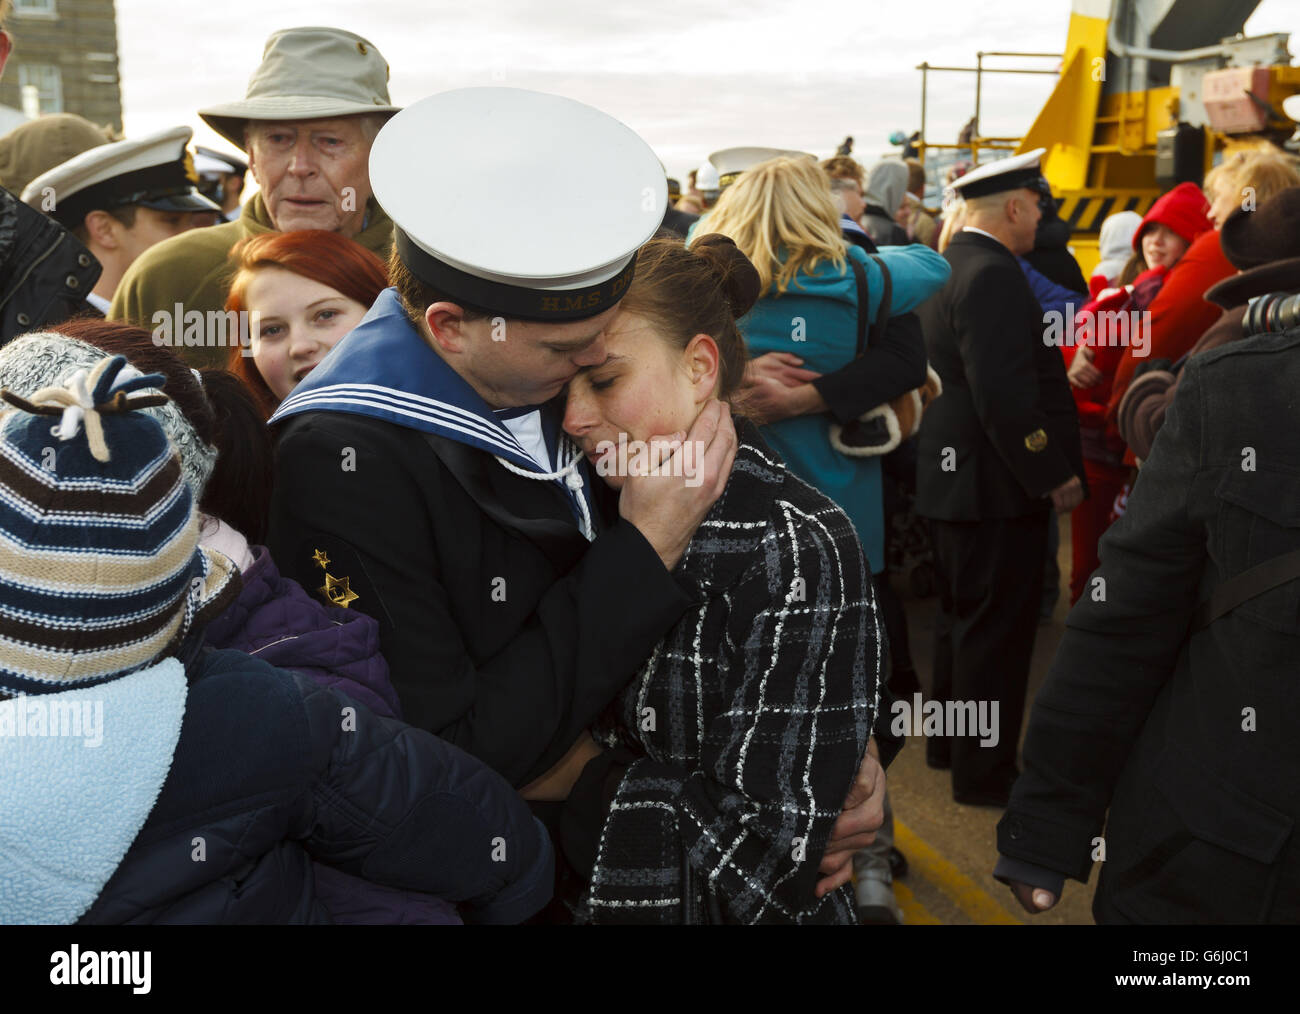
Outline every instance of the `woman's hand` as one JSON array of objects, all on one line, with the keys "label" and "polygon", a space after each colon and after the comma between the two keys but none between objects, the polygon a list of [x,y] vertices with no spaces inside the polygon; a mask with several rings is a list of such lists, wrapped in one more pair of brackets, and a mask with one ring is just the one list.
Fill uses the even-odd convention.
[{"label": "woman's hand", "polygon": [[873,736],[868,743],[868,748],[842,811],[832,829],[831,836],[818,871],[824,875],[815,888],[818,899],[851,879],[853,854],[874,841],[877,832],[884,822],[884,799],[886,788],[885,772],[880,764],[877,744]]},{"label": "woman's hand", "polygon": [[792,354],[779,352],[771,352],[757,357],[749,361],[746,367],[744,383],[749,383],[752,379],[769,378],[789,387],[798,387],[820,377],[819,373],[802,367],[804,360]]},{"label": "woman's hand", "polygon": [[801,415],[826,411],[827,407],[817,390],[810,382],[822,375],[814,371],[802,368],[803,359],[788,353],[774,352],[757,357],[748,363],[738,398],[746,414],[757,424],[762,425]]},{"label": "woman's hand", "polygon": [[561,801],[566,799],[588,762],[601,754],[602,748],[594,741],[589,733],[584,731],[563,758],[548,772],[520,790],[520,795],[526,800],[549,801]]},{"label": "woman's hand", "polygon": [[729,405],[715,399],[707,402],[684,439],[653,437],[649,441],[652,458],[648,473],[629,475],[620,493],[619,514],[639,530],[670,572],[674,569],[698,527],[726,486],[735,459],[737,439]]},{"label": "woman's hand", "polygon": [[1094,352],[1091,346],[1083,345],[1077,347],[1067,375],[1070,384],[1074,387],[1080,389],[1086,389],[1098,385],[1104,378],[1102,372],[1093,365]]}]

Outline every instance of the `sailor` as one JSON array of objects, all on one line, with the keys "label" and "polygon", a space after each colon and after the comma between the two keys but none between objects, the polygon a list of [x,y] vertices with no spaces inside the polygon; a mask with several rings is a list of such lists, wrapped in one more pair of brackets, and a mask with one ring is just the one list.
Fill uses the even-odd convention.
[{"label": "sailor", "polygon": [[1016,258],[1033,248],[1041,201],[1051,191],[1040,170],[1041,149],[978,168],[952,183],[969,208],[967,223],[945,252],[953,273],[943,289],[919,310],[930,365],[940,376],[944,392],[926,412],[919,435],[916,512],[930,520],[941,598],[936,627],[933,697],[938,701],[998,702],[1001,726],[997,746],[982,746],[975,736],[935,737],[926,742],[930,766],[951,769],[954,798],[961,803],[1004,806],[1017,773],[1016,755],[1038,615],[1049,524],[1082,501],[1084,473],[1076,413],[1059,351],[1044,342],[1044,319]]},{"label": "sailor", "polygon": [[36,177],[23,189],[22,200],[52,217],[79,239],[104,268],[87,299],[101,314],[106,313],[119,281],[136,258],[154,244],[192,228],[192,213],[220,211],[220,207],[197,190],[198,177],[187,145],[193,133],[189,127],[177,126],[148,136],[95,146]]},{"label": "sailor", "polygon": [[716,202],[720,193],[720,179],[718,170],[711,161],[707,160],[697,169],[696,180],[696,187],[701,196],[704,210],[709,210]]},{"label": "sailor", "polygon": [[[389,287],[362,321],[282,404],[275,416],[278,468],[269,542],[281,568],[329,602],[373,615],[406,722],[436,733],[487,762],[517,786],[526,786],[564,759],[694,599],[672,574],[678,554],[712,503],[711,481],[632,477],[617,502],[561,428],[564,388],[581,367],[605,361],[602,334],[631,278],[637,249],[659,229],[667,203],[666,176],[651,149],[625,125],[593,108],[559,96],[508,88],[470,88],[429,96],[394,116],[374,141],[369,170],[376,197],[395,225]],[[446,137],[476,154],[474,172],[446,156]],[[719,409],[719,438],[734,441],[734,431]],[[574,160],[591,168],[578,179],[568,169]],[[575,226],[572,208],[587,209]]]},{"label": "sailor", "polygon": [[240,201],[248,169],[247,162],[234,155],[203,146],[195,145],[195,166],[200,178],[200,191],[221,206],[219,221],[228,222],[236,220],[239,216],[241,205]]},{"label": "sailor", "polygon": [[682,198],[680,182],[676,178],[666,177],[668,198],[658,235],[675,235],[685,240],[690,228],[699,217],[695,214],[677,209],[676,204]]},{"label": "sailor", "polygon": [[[711,154],[700,170],[697,178],[699,188],[704,195],[706,214],[699,217],[704,220],[722,193],[745,171],[770,159],[784,156],[816,159],[813,155],[801,151],[757,146],[743,146],[719,150]],[[698,221],[691,224],[686,233],[688,243],[696,233],[709,230]],[[712,191],[706,184],[712,185]]]},{"label": "sailor", "polygon": [[756,146],[742,146],[720,150],[710,155],[708,161],[717,168],[720,190],[724,191],[745,171],[762,162],[779,157],[800,157],[815,158],[815,156],[802,151]]}]

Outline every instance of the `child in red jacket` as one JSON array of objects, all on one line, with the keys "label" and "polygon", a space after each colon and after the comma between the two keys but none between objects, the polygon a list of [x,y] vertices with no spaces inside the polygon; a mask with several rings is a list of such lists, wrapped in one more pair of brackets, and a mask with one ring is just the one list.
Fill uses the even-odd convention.
[{"label": "child in red jacket", "polygon": [[1102,290],[1074,319],[1074,344],[1062,347],[1077,407],[1090,497],[1071,513],[1072,543],[1071,605],[1084,593],[1086,581],[1098,565],[1097,544],[1110,522],[1113,503],[1129,474],[1124,445],[1108,407],[1119,400],[1114,388],[1121,382],[1126,386],[1134,365],[1151,352],[1155,329],[1156,306],[1170,293],[1178,307],[1188,299],[1182,287],[1197,284],[1198,270],[1188,271],[1183,260],[1202,236],[1209,235],[1218,249],[1207,201],[1195,184],[1183,183],[1161,197],[1143,219],[1132,240],[1133,257],[1120,278],[1141,270],[1130,285]]}]

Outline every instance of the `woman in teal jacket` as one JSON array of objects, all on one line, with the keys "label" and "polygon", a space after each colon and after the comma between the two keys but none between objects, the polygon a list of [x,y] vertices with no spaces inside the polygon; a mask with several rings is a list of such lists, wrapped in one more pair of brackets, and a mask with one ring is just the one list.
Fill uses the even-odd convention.
[{"label": "woman in teal jacket", "polygon": [[[834,374],[853,361],[856,351],[858,299],[855,276],[846,259],[852,257],[866,268],[871,321],[877,318],[884,280],[879,266],[858,247],[844,244],[826,176],[811,159],[783,157],[763,162],[740,175],[691,237],[717,232],[731,237],[759,271],[764,293],[751,312],[738,322],[753,358],[777,352],[802,359],[802,371],[782,357],[765,357],[769,377],[784,376],[786,385],[803,383],[802,408],[784,409],[806,413],[768,422],[760,432],[795,474],[830,497],[852,519],[873,573],[880,574],[886,566],[880,457],[850,457],[832,448],[828,431],[837,420],[830,405],[806,383],[818,375]],[[906,315],[940,289],[950,275],[946,260],[925,246],[884,247],[879,255],[889,269],[892,283],[891,315]],[[884,401],[924,382],[924,367],[911,382],[879,399]],[[919,333],[912,336],[924,361]]]}]

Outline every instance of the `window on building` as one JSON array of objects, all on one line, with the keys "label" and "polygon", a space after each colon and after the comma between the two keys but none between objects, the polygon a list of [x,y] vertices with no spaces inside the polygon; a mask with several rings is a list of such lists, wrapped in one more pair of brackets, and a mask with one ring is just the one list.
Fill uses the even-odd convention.
[{"label": "window on building", "polygon": [[57,13],[55,7],[55,0],[14,0],[14,11],[17,16],[41,16],[52,17]]},{"label": "window on building", "polygon": [[42,114],[63,112],[61,75],[59,66],[44,64],[33,64],[23,63],[18,65],[20,91],[23,86],[31,85],[36,88],[40,103],[39,109]]}]

